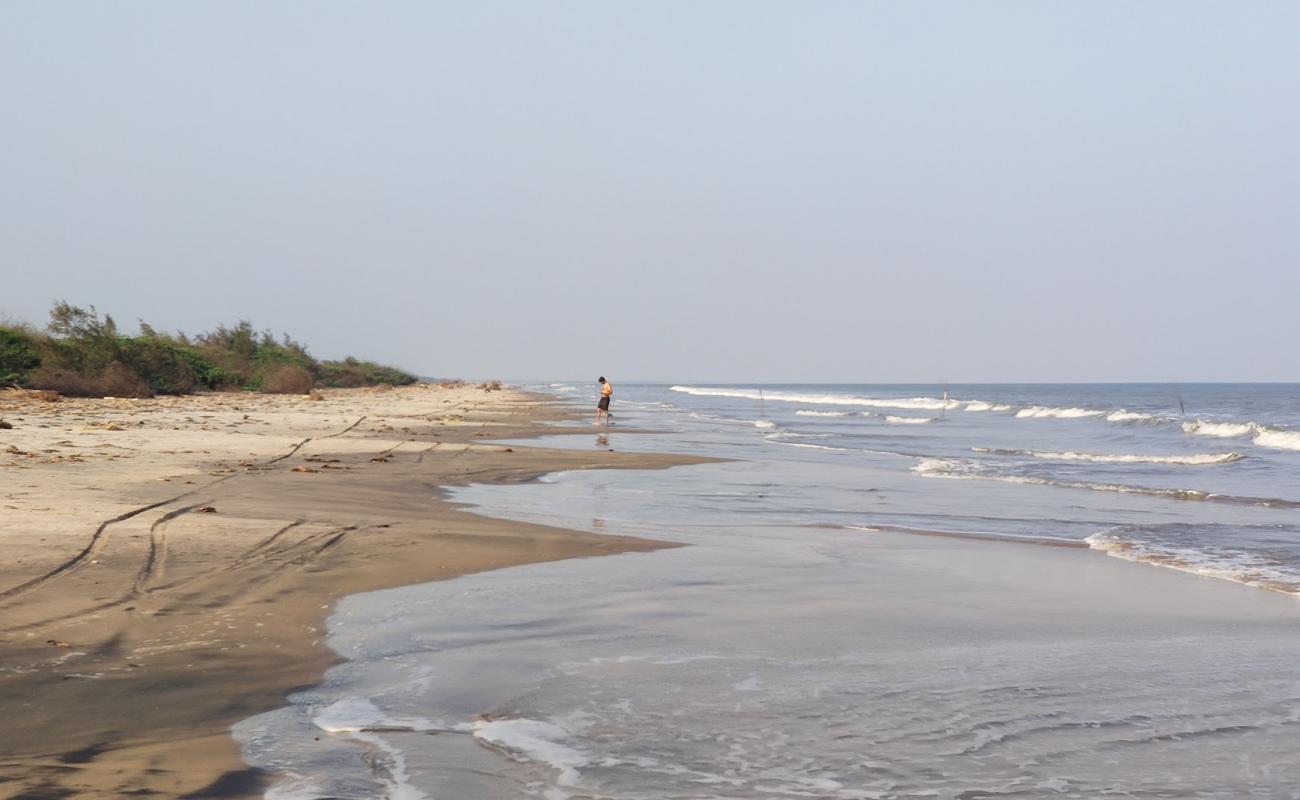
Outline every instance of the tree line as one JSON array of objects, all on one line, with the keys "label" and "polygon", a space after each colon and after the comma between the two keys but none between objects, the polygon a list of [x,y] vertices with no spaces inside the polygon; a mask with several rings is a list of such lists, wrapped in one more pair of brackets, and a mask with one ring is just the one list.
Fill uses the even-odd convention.
[{"label": "tree line", "polygon": [[269,331],[258,332],[247,320],[193,336],[163,333],[141,321],[137,335],[124,335],[110,315],[102,315],[92,306],[86,309],[61,301],[53,304],[47,326],[43,330],[27,324],[0,324],[0,385],[56,391],[63,395],[137,397],[184,394],[200,391],[246,391],[276,393],[306,393],[317,387],[357,387],[383,384],[404,385],[416,382],[416,377],[399,369],[350,357],[340,360],[318,360],[310,355],[305,345],[285,335],[277,338]]}]

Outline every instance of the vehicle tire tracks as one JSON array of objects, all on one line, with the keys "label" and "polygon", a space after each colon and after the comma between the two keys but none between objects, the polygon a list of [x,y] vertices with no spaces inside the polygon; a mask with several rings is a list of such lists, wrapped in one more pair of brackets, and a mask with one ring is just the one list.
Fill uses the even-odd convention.
[{"label": "vehicle tire tracks", "polygon": [[[0,592],[0,605],[28,593],[71,573],[88,563],[107,546],[111,526],[124,522],[146,512],[175,503],[180,500],[209,490],[213,487],[240,474],[234,473],[219,478],[200,488],[193,489],[166,499],[135,508],[101,522],[84,548],[72,557],[43,574]],[[308,437],[297,443],[286,453],[261,463],[267,466],[280,462],[292,456],[311,441],[332,438],[343,435],[357,427],[367,418],[363,415],[346,427],[334,433],[318,437]],[[150,559],[157,554],[151,545]]]}]

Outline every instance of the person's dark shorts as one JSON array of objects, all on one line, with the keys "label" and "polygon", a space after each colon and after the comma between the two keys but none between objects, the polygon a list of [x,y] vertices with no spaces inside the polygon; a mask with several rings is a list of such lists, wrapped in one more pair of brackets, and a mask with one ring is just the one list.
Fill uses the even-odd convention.
[{"label": "person's dark shorts", "polygon": [[598,403],[598,409],[608,411],[610,402],[610,396],[602,396]]}]

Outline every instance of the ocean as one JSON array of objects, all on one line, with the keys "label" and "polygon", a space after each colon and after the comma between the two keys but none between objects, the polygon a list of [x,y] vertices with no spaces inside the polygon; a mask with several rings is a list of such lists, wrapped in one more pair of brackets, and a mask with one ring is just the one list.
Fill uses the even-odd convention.
[{"label": "ocean", "polygon": [[[330,620],[330,644],[346,658],[320,686],[294,695],[289,706],[237,726],[247,760],[281,775],[269,798],[518,798],[628,800],[677,798],[1300,797],[1300,563],[1300,385],[638,385],[617,383],[612,428],[520,442],[558,447],[679,452],[733,460],[656,472],[614,470],[561,472],[524,486],[466,486],[453,496],[492,516],[686,543],[688,548],[527,566],[347,598]],[[1091,576],[1108,557],[1133,562],[1119,577],[1150,590],[1136,614]],[[1244,592],[1269,593],[1276,611],[1249,621],[1214,609]],[[530,387],[593,407],[592,386],[556,383]],[[1189,580],[1206,582],[1205,607],[1190,607],[1179,591]],[[944,603],[940,615],[916,609]]]}]

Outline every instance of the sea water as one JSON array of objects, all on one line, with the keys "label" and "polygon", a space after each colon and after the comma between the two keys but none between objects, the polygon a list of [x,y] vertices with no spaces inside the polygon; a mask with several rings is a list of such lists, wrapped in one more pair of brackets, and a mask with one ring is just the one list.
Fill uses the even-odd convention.
[{"label": "sea water", "polygon": [[[549,446],[698,453],[736,460],[669,470],[566,472],[520,487],[466,487],[455,496],[492,515],[691,544],[651,553],[533,565],[348,598],[330,620],[330,644],[348,660],[285,708],[240,724],[247,760],[281,775],[274,798],[653,798],[1300,797],[1300,629],[1286,611],[1300,583],[1300,386],[683,386],[619,384],[611,429],[543,439]],[[1200,611],[1195,636],[1167,634],[1160,612],[1125,617],[1122,606],[1064,624],[1041,613],[982,613],[981,579],[963,572],[961,555],[990,537],[1024,549],[1045,543],[1094,550],[1066,564],[1077,570],[1111,556],[1135,561],[1154,585],[1193,572],[1224,590],[1270,592],[1284,610],[1256,622]],[[907,584],[938,581],[945,613],[919,616],[889,599],[915,596]],[[865,544],[879,530],[912,549]],[[540,387],[564,396],[578,393],[569,384]],[[897,585],[863,584],[864,576],[883,576]],[[621,434],[632,427],[657,429],[655,434]]]}]

